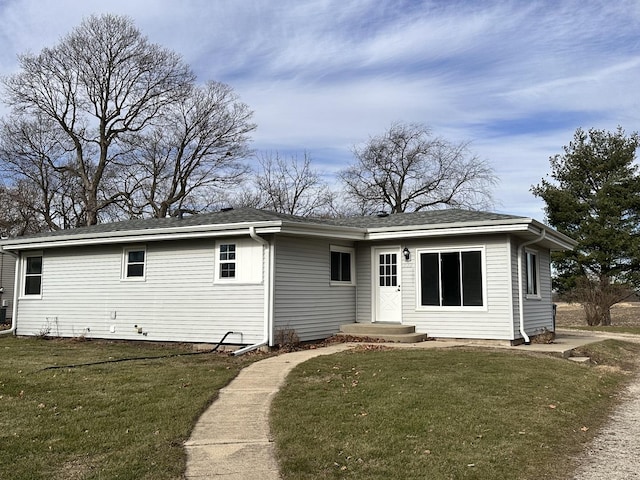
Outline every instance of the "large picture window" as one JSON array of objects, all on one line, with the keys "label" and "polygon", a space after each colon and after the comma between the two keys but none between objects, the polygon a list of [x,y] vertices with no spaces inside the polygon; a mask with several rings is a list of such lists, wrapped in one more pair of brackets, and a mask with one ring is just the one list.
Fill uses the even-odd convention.
[{"label": "large picture window", "polygon": [[424,306],[449,306],[476,307],[484,305],[484,297],[482,255],[481,250],[467,250],[469,251],[420,252],[419,272],[420,280],[419,305]]},{"label": "large picture window", "polygon": [[29,296],[33,295],[40,296],[42,292],[42,268],[43,264],[42,259],[42,255],[31,255],[24,258],[24,295]]}]

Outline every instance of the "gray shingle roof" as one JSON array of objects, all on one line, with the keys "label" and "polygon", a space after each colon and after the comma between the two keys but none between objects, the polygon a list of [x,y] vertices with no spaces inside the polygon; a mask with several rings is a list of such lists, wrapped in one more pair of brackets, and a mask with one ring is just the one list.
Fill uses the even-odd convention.
[{"label": "gray shingle roof", "polygon": [[331,219],[325,220],[325,223],[343,226],[349,226],[367,228],[378,228],[408,226],[449,224],[458,223],[477,223],[484,222],[523,219],[524,217],[486,212],[457,209],[444,209],[415,212],[402,213],[383,215],[385,216],[377,215]]},{"label": "gray shingle roof", "polygon": [[289,223],[331,225],[343,227],[366,228],[375,228],[464,223],[475,223],[516,219],[522,219],[523,217],[493,213],[455,209],[434,210],[417,212],[390,214],[384,216],[378,215],[338,218],[309,218],[250,208],[235,209],[195,215],[185,215],[181,218],[177,217],[142,219],[136,219],[65,230],[37,234],[25,238],[51,237],[71,235],[96,234],[161,229],[176,227],[180,227],[278,221]]}]

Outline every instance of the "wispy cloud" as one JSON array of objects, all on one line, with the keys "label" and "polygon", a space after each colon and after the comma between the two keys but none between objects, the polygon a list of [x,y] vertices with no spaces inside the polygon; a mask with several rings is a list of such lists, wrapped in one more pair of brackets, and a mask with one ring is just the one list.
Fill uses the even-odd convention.
[{"label": "wispy cloud", "polygon": [[393,120],[420,122],[430,125],[436,133],[455,141],[470,140],[475,151],[492,164],[503,182],[496,195],[504,209],[541,218],[541,205],[528,191],[548,170],[548,158],[569,142],[576,127],[615,128],[619,123],[629,131],[640,130],[638,79],[640,75],[640,3],[634,0],[607,2],[600,0],[478,1],[412,0],[278,0],[191,0],[180,2],[165,0],[112,0],[108,5],[97,1],[67,0],[44,2],[37,0],[0,0],[0,75],[16,70],[15,54],[28,50],[35,51],[54,43],[89,14],[107,12],[130,15],[151,40],[181,53],[202,80],[212,79],[229,82],[256,113],[255,148],[292,152],[308,150],[321,167],[331,173],[351,161],[350,147],[387,128]]}]

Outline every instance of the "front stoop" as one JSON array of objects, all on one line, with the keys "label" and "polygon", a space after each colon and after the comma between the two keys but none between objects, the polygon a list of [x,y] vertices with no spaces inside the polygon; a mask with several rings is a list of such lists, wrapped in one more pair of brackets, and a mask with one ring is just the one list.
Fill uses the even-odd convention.
[{"label": "front stoop", "polygon": [[405,343],[415,343],[425,341],[428,335],[415,332],[415,326],[394,324],[378,323],[354,323],[352,324],[341,325],[338,336],[346,336],[367,339],[373,339],[390,342]]}]

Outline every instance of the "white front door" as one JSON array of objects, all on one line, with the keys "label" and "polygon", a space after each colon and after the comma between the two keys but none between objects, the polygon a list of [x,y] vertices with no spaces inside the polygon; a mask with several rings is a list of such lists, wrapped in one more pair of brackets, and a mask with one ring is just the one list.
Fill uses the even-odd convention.
[{"label": "white front door", "polygon": [[376,270],[374,270],[375,280],[375,322],[386,322],[401,323],[402,319],[401,297],[400,282],[400,253],[399,249],[376,249],[374,253],[375,258]]}]

